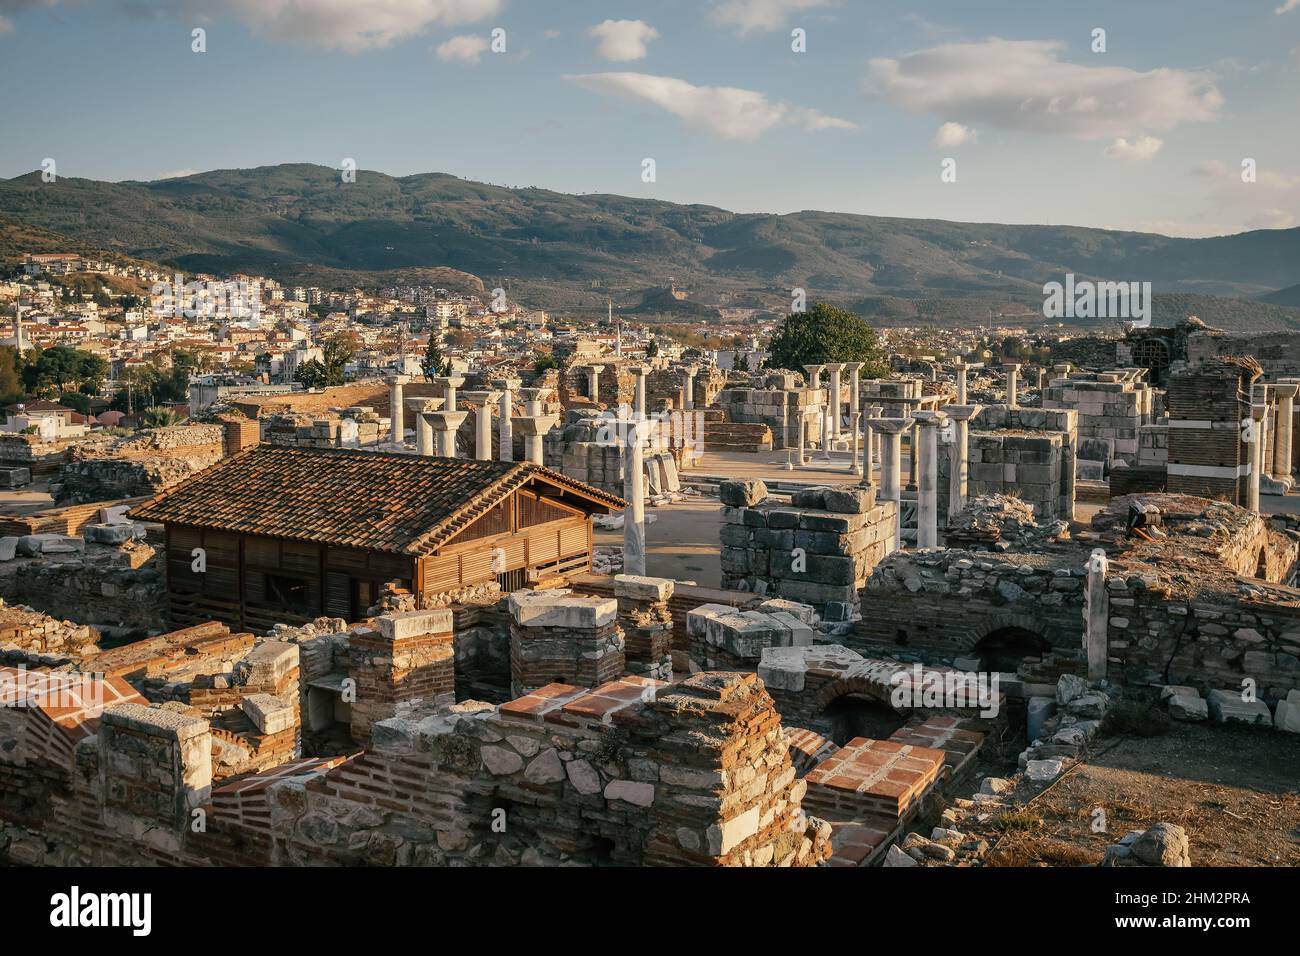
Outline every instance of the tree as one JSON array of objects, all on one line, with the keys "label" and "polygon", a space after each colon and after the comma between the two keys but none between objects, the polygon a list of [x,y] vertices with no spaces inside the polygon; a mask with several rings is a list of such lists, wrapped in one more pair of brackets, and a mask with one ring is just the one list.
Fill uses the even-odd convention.
[{"label": "tree", "polygon": [[447,362],[441,350],[436,333],[431,333],[429,343],[422,363],[422,367],[426,378],[431,379],[446,375],[446,366]]},{"label": "tree", "polygon": [[0,348],[0,404],[11,404],[19,401],[24,397],[25,393],[20,372],[20,365],[16,349],[6,346]]},{"label": "tree", "polygon": [[540,356],[536,361],[534,365],[534,373],[540,375],[550,369],[558,368],[558,363],[552,354],[548,353]]},{"label": "tree", "polygon": [[862,376],[868,378],[882,377],[888,373],[888,365],[874,328],[857,315],[824,302],[817,302],[807,312],[790,314],[783,321],[770,343],[767,367],[800,370],[806,365],[845,362],[863,362]]},{"label": "tree", "polygon": [[102,385],[108,371],[107,362],[98,356],[66,346],[55,346],[50,348],[23,354],[24,364],[21,372],[26,390],[33,394],[53,391],[59,393],[80,388],[83,392],[90,393],[97,391]]},{"label": "tree", "polygon": [[345,366],[355,355],[358,345],[358,338],[354,332],[341,332],[326,340],[323,346],[323,362],[328,386],[339,386],[345,384]]},{"label": "tree", "polygon": [[158,428],[171,426],[177,424],[179,418],[174,411],[162,406],[151,406],[143,410],[140,420],[141,426],[147,428]]},{"label": "tree", "polygon": [[329,375],[327,367],[321,360],[314,358],[299,365],[294,374],[294,380],[300,383],[307,389],[317,389],[326,387],[329,383]]},{"label": "tree", "polygon": [[659,346],[656,338],[651,338],[648,343],[646,349],[646,356],[649,358],[657,357],[659,353]]},{"label": "tree", "polygon": [[735,364],[735,370],[743,372],[750,372],[750,364],[748,354],[749,353],[741,352],[737,354],[737,358]]}]

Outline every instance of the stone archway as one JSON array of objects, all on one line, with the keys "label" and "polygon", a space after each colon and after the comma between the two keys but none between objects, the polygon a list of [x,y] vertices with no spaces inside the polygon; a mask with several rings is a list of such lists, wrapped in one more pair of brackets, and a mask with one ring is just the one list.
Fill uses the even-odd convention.
[{"label": "stone archway", "polygon": [[1038,620],[1024,615],[1000,615],[982,628],[970,646],[970,656],[979,657],[983,671],[1014,672],[1026,657],[1040,657],[1051,650],[1056,644],[1052,639],[1051,629]]}]

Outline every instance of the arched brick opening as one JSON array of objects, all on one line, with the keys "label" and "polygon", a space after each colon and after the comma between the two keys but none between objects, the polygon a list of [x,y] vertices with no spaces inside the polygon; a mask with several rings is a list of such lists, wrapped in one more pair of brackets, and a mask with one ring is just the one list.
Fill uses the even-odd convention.
[{"label": "arched brick opening", "polygon": [[854,738],[886,739],[906,723],[910,715],[901,712],[891,704],[891,687],[874,678],[863,676],[855,676],[831,681],[818,691],[815,705],[816,723],[834,743],[841,746]]},{"label": "arched brick opening", "polygon": [[996,671],[1015,671],[1024,657],[1039,657],[1060,644],[1054,629],[1039,619],[1025,615],[1004,614],[996,616],[973,633],[969,649],[970,656],[981,658],[981,670]]}]

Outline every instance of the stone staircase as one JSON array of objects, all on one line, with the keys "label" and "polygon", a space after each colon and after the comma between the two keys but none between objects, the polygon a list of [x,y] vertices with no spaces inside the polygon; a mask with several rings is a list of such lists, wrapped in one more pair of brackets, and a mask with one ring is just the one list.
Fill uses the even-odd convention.
[{"label": "stone staircase", "polygon": [[770,452],[773,447],[773,436],[769,426],[762,423],[738,423],[729,421],[725,410],[718,408],[699,409],[703,416],[703,437],[705,450],[727,450],[754,453]]}]

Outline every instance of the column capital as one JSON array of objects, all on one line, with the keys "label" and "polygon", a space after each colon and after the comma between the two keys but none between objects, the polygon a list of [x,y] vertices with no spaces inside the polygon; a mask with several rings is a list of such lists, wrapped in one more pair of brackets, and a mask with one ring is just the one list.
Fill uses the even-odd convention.
[{"label": "column capital", "polygon": [[942,411],[923,409],[913,413],[913,418],[918,425],[922,427],[930,427],[939,425],[949,417]]},{"label": "column capital", "polygon": [[586,366],[589,371],[594,374],[599,375],[605,370],[607,366],[591,364]]},{"label": "column capital", "polygon": [[522,384],[522,379],[511,377],[497,377],[489,380],[489,385],[494,389],[501,391],[512,391],[520,388]]},{"label": "column capital", "polygon": [[648,374],[650,370],[648,367],[641,365],[636,365],[632,366],[627,366],[626,370],[634,376],[640,377],[644,377]]},{"label": "column capital", "polygon": [[824,367],[824,364],[810,364],[802,366],[809,376],[807,384],[809,388],[819,388],[821,373]]},{"label": "column capital", "polygon": [[1272,385],[1271,389],[1274,395],[1280,399],[1293,399],[1300,390],[1300,384],[1296,384],[1283,382]]},{"label": "column capital", "polygon": [[847,363],[843,363],[844,367],[851,373],[859,373],[866,363],[864,362],[849,362]]},{"label": "column capital", "polygon": [[429,413],[435,412],[441,410],[445,404],[445,400],[441,398],[421,397],[411,397],[404,399],[404,404],[406,409],[416,414]]},{"label": "column capital", "polygon": [[388,375],[384,380],[387,385],[392,386],[402,386],[410,383],[413,377],[403,374]]},{"label": "column capital", "polygon": [[827,363],[825,367],[831,374],[842,372],[845,367],[845,363]]},{"label": "column capital", "polygon": [[1024,366],[1020,363],[1012,363],[1004,362],[1001,367],[1008,372],[1017,371]]},{"label": "column capital", "polygon": [[519,389],[522,398],[525,402],[538,401],[542,401],[544,396],[550,393],[552,389],[548,387],[531,387]]},{"label": "column capital", "polygon": [[437,411],[422,413],[428,418],[432,420],[435,428],[445,431],[453,431],[458,429],[468,416],[468,411]]},{"label": "column capital", "polygon": [[496,403],[500,400],[502,393],[498,391],[480,390],[460,392],[460,397],[474,405],[491,405]]},{"label": "column capital", "polygon": [[905,430],[911,427],[912,423],[912,418],[890,418],[880,417],[872,420],[872,424],[873,430],[882,432],[888,434],[900,434]]},{"label": "column capital", "polygon": [[978,415],[982,410],[982,406],[978,405],[949,405],[943,407],[942,412],[947,414],[951,418],[956,421],[969,421]]},{"label": "column capital", "polygon": [[465,380],[464,376],[456,375],[450,376],[443,376],[433,379],[434,383],[446,388],[453,388],[458,389],[464,384]]},{"label": "column capital", "polygon": [[512,426],[525,437],[535,437],[546,434],[558,420],[558,415],[542,415],[538,416],[511,416]]}]

